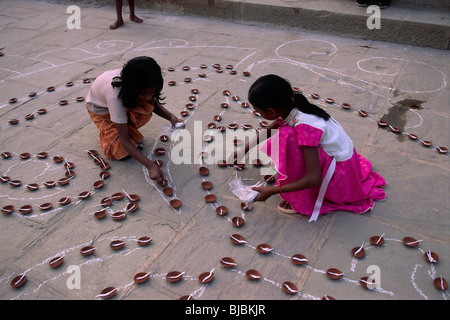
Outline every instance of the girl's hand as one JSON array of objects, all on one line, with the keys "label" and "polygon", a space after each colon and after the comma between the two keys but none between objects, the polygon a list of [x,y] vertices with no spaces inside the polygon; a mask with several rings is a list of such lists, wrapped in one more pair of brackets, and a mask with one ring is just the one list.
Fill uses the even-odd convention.
[{"label": "girl's hand", "polygon": [[277,189],[273,187],[252,187],[252,190],[256,191],[259,193],[256,197],[254,201],[264,201],[266,200],[277,192]]},{"label": "girl's hand", "polygon": [[[174,116],[172,116],[170,121],[172,126],[172,128],[176,129],[179,128],[183,128],[183,129],[185,128],[185,124],[183,120]],[[182,126],[179,125],[182,124]]]},{"label": "girl's hand", "polygon": [[149,175],[150,179],[154,180],[158,183],[161,183],[164,179],[164,175],[162,170],[155,164],[148,167]]}]

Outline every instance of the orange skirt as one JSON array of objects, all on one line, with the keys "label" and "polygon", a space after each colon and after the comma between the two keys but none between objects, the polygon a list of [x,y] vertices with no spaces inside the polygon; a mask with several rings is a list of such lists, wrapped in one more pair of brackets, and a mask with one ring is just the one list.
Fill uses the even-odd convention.
[{"label": "orange skirt", "polygon": [[[129,155],[128,153],[120,142],[118,131],[114,122],[111,121],[109,113],[104,115],[97,115],[93,113],[88,109],[87,110],[92,120],[99,130],[99,135],[101,147],[104,154],[109,160],[119,160]],[[140,133],[138,129],[147,123],[148,123],[151,118],[154,107],[153,105],[148,104],[143,107],[138,107],[131,109],[127,109],[128,119],[128,128],[130,140],[135,147],[143,140],[144,136]]]}]

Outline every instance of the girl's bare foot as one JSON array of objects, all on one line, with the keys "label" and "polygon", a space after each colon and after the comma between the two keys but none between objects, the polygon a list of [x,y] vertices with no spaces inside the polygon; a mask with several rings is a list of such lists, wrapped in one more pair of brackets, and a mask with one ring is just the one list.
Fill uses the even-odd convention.
[{"label": "girl's bare foot", "polygon": [[130,15],[130,20],[135,22],[138,23],[142,23],[143,21],[143,20],[139,18],[135,15]]},{"label": "girl's bare foot", "polygon": [[116,20],[113,24],[110,25],[110,30],[113,30],[123,25],[124,23],[125,22],[121,19]]},{"label": "girl's bare foot", "polygon": [[283,200],[283,202],[282,200],[278,206],[278,209],[283,212],[288,213],[297,213],[296,210],[294,210],[288,202]]}]

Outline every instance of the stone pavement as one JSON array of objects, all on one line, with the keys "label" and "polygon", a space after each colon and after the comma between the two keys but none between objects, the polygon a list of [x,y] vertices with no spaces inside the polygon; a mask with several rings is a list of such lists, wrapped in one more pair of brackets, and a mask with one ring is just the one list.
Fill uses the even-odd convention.
[{"label": "stone pavement", "polygon": [[[81,29],[69,30],[66,25],[68,4],[27,1],[0,1],[0,113],[0,151],[13,154],[10,158],[0,160],[0,175],[23,181],[20,188],[1,183],[0,206],[14,205],[15,211],[0,216],[0,299],[97,299],[103,288],[114,287],[118,290],[113,299],[177,299],[187,294],[198,300],[314,300],[327,296],[351,300],[448,300],[448,291],[440,291],[432,283],[439,276],[449,280],[449,157],[436,151],[437,146],[449,147],[449,91],[447,81],[450,68],[448,51],[336,36],[291,29],[248,26],[204,18],[157,13],[147,9],[139,9],[136,14],[145,20],[141,25],[125,21],[125,26],[113,31],[108,28],[116,16],[112,6],[81,6]],[[253,184],[263,179],[260,169],[249,165],[243,170],[203,163],[210,171],[208,176],[199,176],[200,163],[175,165],[168,152],[162,156],[153,155],[154,148],[162,147],[169,151],[177,145],[172,141],[161,142],[159,138],[167,123],[156,115],[143,130],[146,156],[164,161],[162,167],[175,193],[172,197],[165,196],[136,161],[112,162],[105,184],[100,190],[93,187],[101,170],[85,150],[100,150],[97,130],[90,120],[83,103],[75,100],[86,95],[90,85],[82,80],[93,79],[105,70],[121,67],[127,60],[139,55],[153,56],[164,69],[166,105],[175,115],[185,110],[190,96],[195,95],[194,107],[186,118],[187,128],[194,136],[194,123],[201,120],[204,130],[216,114],[223,114],[222,124],[247,123],[257,127],[260,120],[239,103],[246,100],[248,88],[257,77],[269,73],[276,73],[288,79],[308,96],[317,92],[321,98],[314,101],[339,121],[354,141],[357,149],[387,181],[387,200],[377,203],[371,212],[359,215],[340,211],[320,217],[317,222],[309,223],[306,217],[282,214],[276,208],[279,201],[275,196],[264,203],[256,203],[251,211],[241,210],[239,199],[229,192],[228,184],[236,174]],[[124,210],[128,203],[126,198],[112,203],[104,219],[95,219],[94,213],[102,208],[101,200],[119,192],[140,195],[138,210],[126,213],[126,219],[114,221],[111,213]],[[50,159],[58,154],[74,164],[75,177],[65,186],[43,187],[44,181],[61,179],[68,170]],[[359,279],[371,275],[379,280],[380,287],[370,290],[360,286]],[[184,272],[182,281],[174,283],[166,281],[165,274],[175,270]],[[217,73],[212,65],[233,65],[238,74]],[[290,296],[281,289],[284,281],[292,282],[300,292]],[[139,272],[150,273],[150,279],[142,284],[133,284],[133,276]],[[198,282],[199,274],[212,270],[215,278],[206,285]],[[337,268],[345,274],[340,280],[326,278],[328,268]],[[9,283],[19,274],[26,274],[26,283],[13,289]],[[400,129],[399,135],[377,125],[380,118]],[[238,264],[233,268],[225,268],[219,263],[222,257],[232,257]],[[360,259],[352,258],[351,249],[363,245],[366,255]],[[423,256],[429,249],[439,255],[439,262],[431,264]],[[293,254],[303,254],[309,261],[297,266],[290,261]],[[255,248],[264,242],[273,247],[271,254],[261,254]],[[250,268],[259,271],[262,279],[254,281],[244,275]],[[418,246],[409,248],[401,240],[409,236],[421,241]],[[385,243],[380,246],[371,245],[370,237],[384,234]],[[229,236],[238,233],[245,238],[246,244],[234,245]],[[64,256],[64,263],[56,268],[49,268],[50,259]],[[126,244],[121,250],[111,250],[110,242],[121,239]],[[153,238],[148,246],[139,246],[136,240],[144,235]],[[82,256],[79,249],[89,245],[96,247],[92,255]],[[181,199],[182,207],[174,210],[168,203],[173,198]],[[34,210],[27,214],[18,213],[18,207],[31,204]],[[214,210],[221,205],[228,207],[228,214],[220,217]],[[232,225],[232,217],[244,217],[245,223],[239,227]],[[217,195],[216,203],[206,203],[204,197],[209,193]],[[202,190],[201,183],[206,180],[213,182],[211,191]],[[24,185],[38,182],[40,190],[30,191]],[[45,211],[38,208],[44,202],[52,203],[54,208]],[[223,94],[224,89],[241,98],[238,102]],[[87,200],[79,198],[81,191],[94,191]],[[403,132],[412,132],[420,138],[416,141],[410,140]],[[57,204],[62,197],[72,198],[70,205]],[[41,160],[34,155],[44,150],[50,156]],[[20,160],[19,155],[26,152],[32,154],[28,160]],[[431,147],[423,147],[419,140],[433,142]],[[360,117],[358,110],[368,111],[368,117]],[[343,109],[340,103],[350,103],[350,110]],[[334,104],[325,103],[324,98],[334,98]],[[11,119],[19,119],[18,125],[8,124]],[[222,109],[220,104],[229,102],[229,109]],[[44,115],[35,112],[42,108],[48,109]],[[34,119],[24,120],[27,114],[34,114]],[[167,86],[168,81],[177,81],[176,86]],[[190,93],[196,87],[198,94]]]}]

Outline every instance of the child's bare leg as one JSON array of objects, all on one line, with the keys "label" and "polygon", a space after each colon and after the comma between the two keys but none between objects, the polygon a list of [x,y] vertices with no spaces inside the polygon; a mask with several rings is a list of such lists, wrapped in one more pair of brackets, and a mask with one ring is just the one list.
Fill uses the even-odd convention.
[{"label": "child's bare leg", "polygon": [[117,17],[116,21],[112,24],[110,25],[110,29],[113,30],[123,25],[124,23],[122,15],[122,10],[123,0],[115,0],[116,10]]},{"label": "child's bare leg", "polygon": [[135,4],[135,0],[128,0],[129,4],[130,14],[130,20],[135,22],[138,23],[142,23],[143,21],[143,20],[139,18],[135,15],[134,8]]}]

